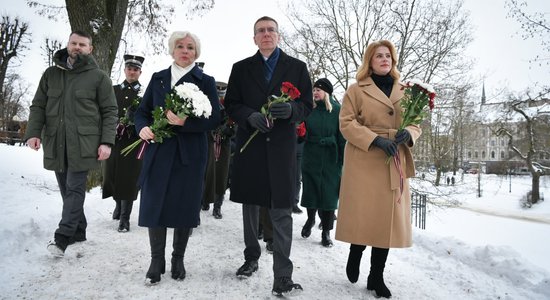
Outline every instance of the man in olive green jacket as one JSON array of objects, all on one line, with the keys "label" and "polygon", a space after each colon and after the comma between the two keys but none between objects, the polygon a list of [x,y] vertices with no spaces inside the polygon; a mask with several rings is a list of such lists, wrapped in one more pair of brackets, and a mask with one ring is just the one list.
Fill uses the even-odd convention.
[{"label": "man in olive green jacket", "polygon": [[43,74],[31,106],[29,120],[25,138],[29,147],[37,151],[43,143],[44,149],[44,168],[55,172],[63,201],[62,217],[53,239],[48,245],[48,249],[54,256],[63,257],[66,247],[75,242],[85,241],[87,224],[83,209],[88,171],[99,166],[99,161],[107,159],[110,155],[111,147],[114,143],[117,118],[117,105],[109,76],[99,68],[94,59],[90,54],[93,50],[91,37],[87,32],[75,31],[70,34],[67,48],[57,51],[54,56],[55,66],[49,67]]}]

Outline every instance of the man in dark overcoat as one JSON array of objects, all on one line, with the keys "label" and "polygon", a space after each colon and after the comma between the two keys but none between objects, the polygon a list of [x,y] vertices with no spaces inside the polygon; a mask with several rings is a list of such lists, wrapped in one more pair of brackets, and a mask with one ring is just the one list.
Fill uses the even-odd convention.
[{"label": "man in dark overcoat", "polygon": [[[280,40],[277,21],[269,17],[261,17],[254,25],[254,41],[259,50],[256,54],[234,64],[229,80],[225,101],[227,113],[238,125],[230,191],[230,200],[243,204],[243,224],[245,248],[244,252],[245,262],[237,271],[238,277],[250,277],[258,268],[258,260],[262,251],[257,239],[259,207],[268,207],[273,227],[273,269],[274,275],[273,294],[280,296],[303,288],[292,281],[293,266],[290,256],[292,237],[292,219],[291,210],[294,204],[296,177],[296,123],[305,119],[312,109],[312,86],[306,64],[299,60],[289,56],[277,47]],[[297,88],[301,94],[296,100],[271,105],[269,112],[275,121],[270,121],[260,111],[270,95],[280,96],[282,82],[289,82]],[[256,130],[260,131],[242,152],[242,147]]]},{"label": "man in dark overcoat", "polygon": [[118,232],[126,232],[130,230],[130,224],[129,220],[132,209],[133,203],[137,198],[139,189],[137,183],[141,168],[141,161],[137,157],[138,147],[126,155],[121,154],[122,150],[140,138],[135,131],[133,116],[141,98],[139,94],[141,87],[139,80],[142,70],[142,65],[144,61],[144,57],[127,54],[124,55],[125,67],[124,71],[125,75],[125,81],[113,87],[115,95],[117,100],[119,121],[117,127],[117,134],[110,158],[103,165],[102,199],[112,197],[116,204],[112,217],[116,220],[119,220]]}]

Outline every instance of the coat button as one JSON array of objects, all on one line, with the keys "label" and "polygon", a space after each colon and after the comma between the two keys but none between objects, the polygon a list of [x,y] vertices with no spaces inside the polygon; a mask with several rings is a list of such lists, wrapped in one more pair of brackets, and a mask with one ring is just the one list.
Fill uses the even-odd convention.
[{"label": "coat button", "polygon": [[270,140],[270,138],[268,136],[266,139],[266,142],[269,142]]},{"label": "coat button", "polygon": [[388,113],[391,117],[394,113],[393,111],[389,111]]}]

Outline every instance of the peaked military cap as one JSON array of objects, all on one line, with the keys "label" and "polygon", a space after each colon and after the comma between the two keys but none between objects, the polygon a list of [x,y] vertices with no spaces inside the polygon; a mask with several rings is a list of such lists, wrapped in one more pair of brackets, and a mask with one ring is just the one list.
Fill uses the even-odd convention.
[{"label": "peaked military cap", "polygon": [[127,66],[139,67],[141,70],[144,59],[145,58],[140,56],[127,54],[123,56],[125,57],[124,58],[125,64]]}]

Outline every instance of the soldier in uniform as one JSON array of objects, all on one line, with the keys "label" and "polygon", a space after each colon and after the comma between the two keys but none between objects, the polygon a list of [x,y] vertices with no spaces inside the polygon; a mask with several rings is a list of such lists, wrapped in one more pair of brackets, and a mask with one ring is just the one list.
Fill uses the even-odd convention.
[{"label": "soldier in uniform", "polygon": [[129,221],[133,205],[133,201],[137,199],[139,189],[137,183],[141,168],[141,160],[136,158],[139,147],[124,157],[120,151],[140,138],[135,131],[133,120],[133,115],[138,106],[141,99],[138,95],[140,91],[141,87],[139,80],[144,57],[133,55],[124,55],[125,67],[124,71],[126,79],[120,84],[113,86],[118,106],[118,113],[119,121],[117,127],[117,137],[110,157],[103,166],[103,173],[102,198],[112,197],[116,203],[112,218],[119,221],[118,232],[126,232],[130,230]]},{"label": "soldier in uniform", "polygon": [[216,82],[222,119],[220,125],[214,130],[209,132],[208,137],[208,157],[207,168],[205,178],[205,189],[202,201],[202,210],[209,210],[211,202],[214,204],[212,215],[217,219],[222,219],[221,207],[227,187],[229,168],[231,153],[231,139],[235,133],[235,124],[226,114],[223,105],[227,84],[223,82]]}]

